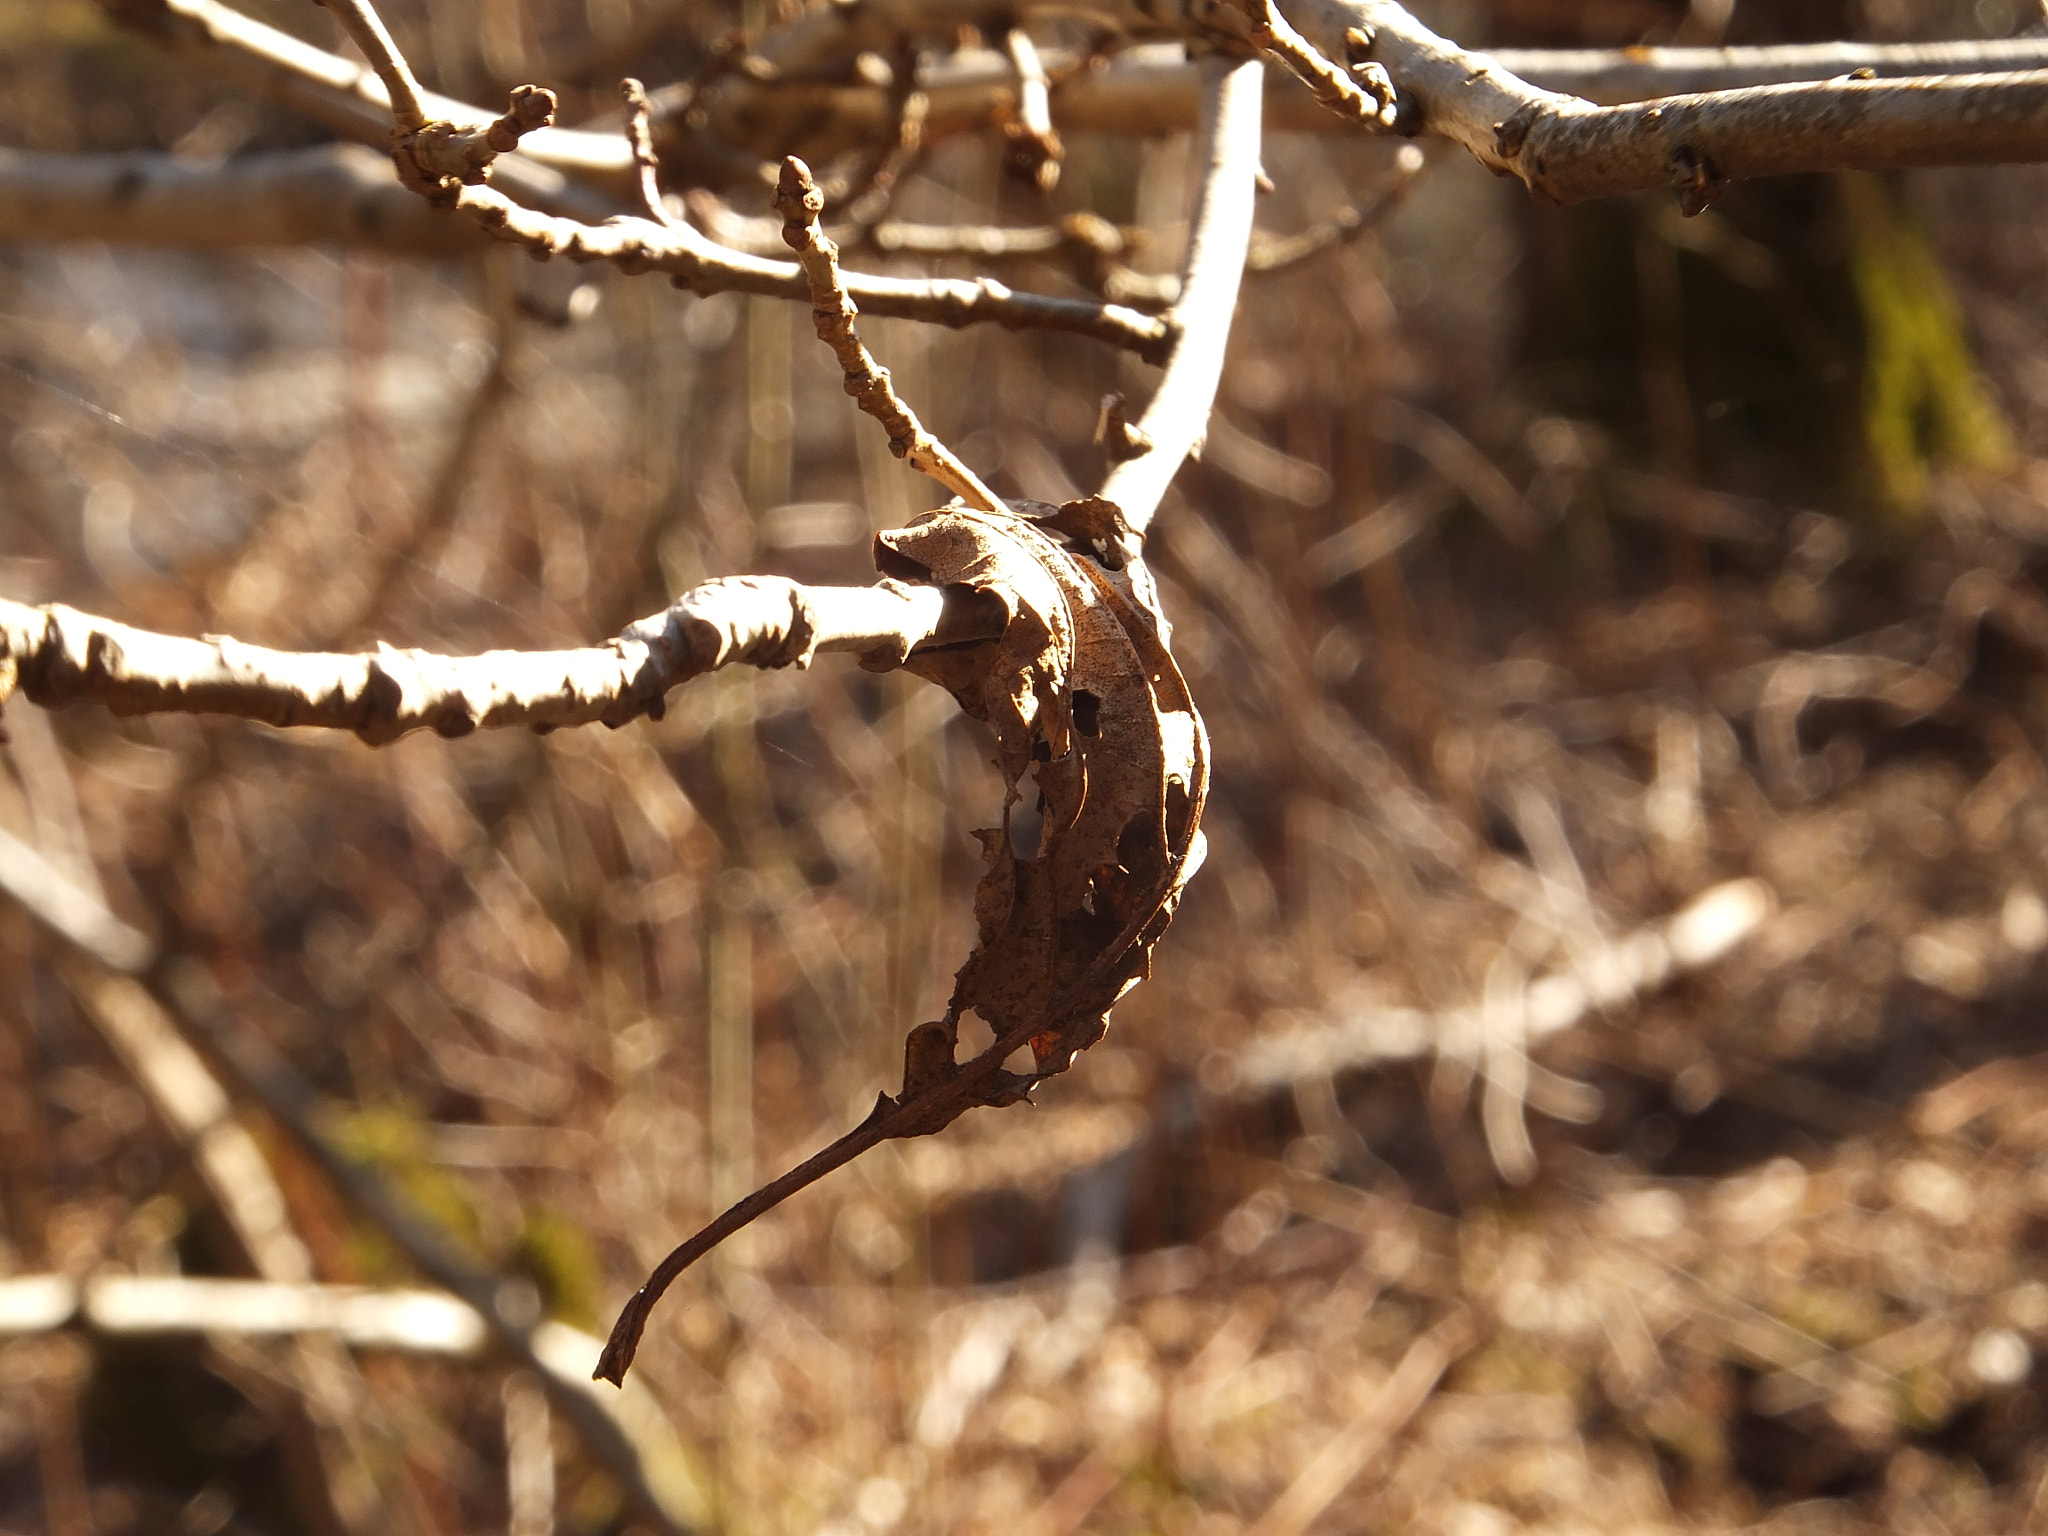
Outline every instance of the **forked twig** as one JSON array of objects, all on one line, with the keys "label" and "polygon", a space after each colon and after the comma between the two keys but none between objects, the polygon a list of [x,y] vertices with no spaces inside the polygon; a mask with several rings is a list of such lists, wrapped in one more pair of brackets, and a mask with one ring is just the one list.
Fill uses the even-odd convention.
[{"label": "forked twig", "polygon": [[775,200],[784,218],[783,239],[795,252],[810,286],[817,335],[835,352],[844,373],[844,388],[863,411],[880,421],[888,433],[892,452],[941,484],[967,504],[983,511],[1003,511],[1003,503],[948,447],[928,431],[892,385],[888,370],[879,364],[860,339],[853,324],[859,312],[840,274],[837,245],[825,234],[818,219],[825,201],[805,163],[793,155],[784,159]]},{"label": "forked twig", "polygon": [[385,86],[398,133],[416,132],[431,121],[423,105],[423,90],[375,9],[365,0],[322,0]]},{"label": "forked twig", "polygon": [[424,91],[369,0],[323,0],[381,80],[389,94],[393,119],[392,152],[402,183],[439,205],[453,202],[452,184],[478,185],[495,156],[515,150],[523,134],[551,125],[557,102],[552,92],[528,83],[512,88],[507,111],[485,126],[463,125],[427,114]]},{"label": "forked twig", "polygon": [[[426,121],[415,81],[410,116],[403,118],[393,146],[401,181],[436,205],[461,212],[496,237],[519,245],[539,259],[565,255],[576,261],[602,260],[633,274],[660,269],[680,286],[699,292],[736,291],[797,298],[810,291],[804,272],[792,264],[767,261],[719,246],[686,224],[622,217],[598,223],[540,213],[478,182],[489,157],[476,147],[525,110],[529,96],[552,110],[553,97],[530,86],[515,91],[512,112],[482,130]],[[909,279],[854,273],[841,277],[845,290],[874,312],[956,327],[990,320],[1009,328],[1043,328],[1086,334],[1159,363],[1174,346],[1172,325],[1123,306],[1017,292],[994,280]],[[379,68],[412,77],[368,0],[336,0],[337,11],[352,36]]]},{"label": "forked twig", "polygon": [[[1286,20],[1272,0],[1238,0],[1251,26],[1251,42],[1270,52],[1309,87],[1319,102],[1336,113],[1376,132],[1395,128],[1399,111],[1394,85],[1383,66],[1369,61],[1353,65],[1348,73],[1317,49]],[[1362,53],[1370,44],[1365,34],[1354,32],[1346,37],[1353,50]]]}]

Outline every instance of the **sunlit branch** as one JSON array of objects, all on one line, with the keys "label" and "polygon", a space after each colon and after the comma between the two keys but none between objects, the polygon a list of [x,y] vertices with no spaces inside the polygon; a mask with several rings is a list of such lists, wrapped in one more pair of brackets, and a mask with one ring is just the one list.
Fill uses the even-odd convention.
[{"label": "sunlit branch", "polygon": [[649,104],[645,87],[639,79],[629,77],[621,81],[621,93],[627,108],[625,136],[631,149],[636,168],[638,194],[643,211],[655,222],[672,226],[677,222],[666,207],[660,187],[659,164],[649,129]]},{"label": "sunlit branch", "polygon": [[1620,49],[1501,49],[1490,55],[1500,67],[1534,85],[1609,105],[1661,97],[1834,79],[1867,70],[1875,78],[2007,73],[2048,69],[2048,36],[1987,40],[1895,44],[1849,41],[1755,47],[1643,47]]},{"label": "sunlit branch", "polygon": [[[393,120],[389,91],[373,69],[306,43],[215,0],[105,0],[115,17],[139,28],[178,55],[215,70],[358,141],[383,150],[390,142]],[[633,172],[629,150],[619,135],[546,128],[523,136],[519,153],[499,158],[492,176],[496,186],[535,206],[600,218],[615,210],[607,198],[568,179],[572,175],[623,195]],[[450,121],[459,127],[486,128],[498,113],[421,90],[415,103],[426,118]]]},{"label": "sunlit branch", "polygon": [[1262,65],[1219,57],[1203,60],[1206,111],[1198,151],[1203,170],[1178,300],[1172,312],[1182,337],[1138,426],[1147,449],[1112,470],[1100,493],[1119,507],[1133,532],[1142,534],[1181,463],[1201,441],[1218,384],[1250,240],[1260,148]]},{"label": "sunlit branch", "polygon": [[429,121],[429,115],[422,103],[422,90],[374,8],[363,0],[322,0],[369,63],[383,85],[398,129],[402,132],[416,131]]},{"label": "sunlit branch", "polygon": [[797,255],[810,287],[816,333],[833,351],[842,368],[845,392],[886,429],[892,452],[978,510],[1001,511],[1003,503],[952,450],[925,428],[859,337],[855,325],[859,310],[848,294],[839,265],[837,247],[819,225],[823,198],[803,161],[791,156],[784,164],[777,192],[777,205],[783,216],[783,239]]},{"label": "sunlit branch", "polygon": [[[630,272],[656,270],[670,274],[679,286],[700,292],[737,291],[801,300],[811,298],[808,283],[797,263],[773,261],[720,247],[687,226],[662,226],[642,219],[618,218],[599,226],[545,215],[513,202],[489,187],[465,186],[457,190],[453,206],[498,236],[539,255],[611,262]],[[1122,306],[1018,292],[991,278],[963,279],[900,278],[845,272],[845,286],[864,312],[958,327],[991,322],[1009,329],[1045,329],[1089,336],[1157,363],[1172,349],[1173,324]]]},{"label": "sunlit branch", "polygon": [[669,689],[725,665],[804,666],[818,650],[855,651],[879,665],[899,662],[920,644],[972,629],[980,617],[971,606],[930,589],[886,581],[872,587],[808,587],[777,577],[736,577],[704,583],[663,612],[638,622],[605,646],[565,651],[497,651],[458,657],[387,648],[360,654],[293,653],[216,637],[197,640],[155,634],[54,604],[39,608],[0,600],[0,700],[14,689],[45,708],[89,700],[122,715],[171,712],[226,715],[285,725],[348,730],[374,745],[419,728],[454,737],[481,728],[521,726],[542,730],[601,722],[615,727],[642,715],[660,716]]},{"label": "sunlit branch", "polygon": [[1705,207],[1729,180],[1806,171],[2028,161],[2048,158],[2048,72],[1893,80],[1844,78],[1666,98],[1637,105],[1602,107],[1530,84],[1486,55],[1461,48],[1432,32],[1390,0],[1300,0],[1309,39],[1333,57],[1384,65],[1404,103],[1403,132],[1428,132],[1458,142],[1488,167],[1519,177],[1532,189],[1558,202],[1664,187],[1680,190],[1690,211]]},{"label": "sunlit branch", "polygon": [[1347,72],[1311,45],[1287,22],[1270,0],[1241,0],[1241,7],[1251,25],[1251,41],[1274,56],[1307,86],[1318,101],[1338,116],[1371,131],[1394,128],[1397,117],[1395,93],[1384,68],[1366,61]]},{"label": "sunlit branch", "polygon": [[[778,79],[730,77],[693,105],[704,125],[660,119],[658,92],[655,134],[683,183],[708,174],[715,184],[800,146],[813,156],[870,144],[891,131],[898,113],[889,88],[817,82],[801,75],[837,48],[847,61],[898,20],[942,35],[965,23],[999,34],[1030,9],[980,3],[869,7],[857,27],[836,12],[775,31],[762,45],[778,66]],[[1809,81],[1869,70],[1879,79],[1928,74],[1987,74],[2048,68],[2048,37],[1898,46],[1850,42],[1760,48],[1584,50],[1504,50],[1490,57],[1497,68],[1540,89],[1606,102]],[[390,135],[389,97],[374,71],[255,20],[216,0],[103,0],[111,12],[195,62],[219,71],[362,142],[382,147]],[[1051,89],[1048,106],[1059,131],[1156,135],[1188,131],[1198,123],[1198,73],[1174,41],[1128,47],[1101,69],[1085,70]],[[627,144],[616,134],[550,127],[525,137],[519,153],[500,160],[492,178],[499,188],[527,204],[602,217],[589,192],[564,180],[564,173],[625,198],[636,171]],[[981,49],[943,57],[920,69],[918,83],[928,102],[923,132],[931,140],[990,124],[1016,94],[1016,66],[1003,52]],[[1276,63],[1268,83],[1267,126],[1272,131],[1345,131],[1346,122],[1326,111]],[[1336,14],[1332,26],[1308,28],[1332,59],[1343,61],[1342,38],[1374,5],[1310,0]],[[483,108],[422,91],[419,105],[431,117],[480,128],[496,115]],[[1074,65],[1073,55],[1048,49],[1042,55],[1047,74],[1057,78]],[[1124,8],[1106,3],[1104,14],[1121,17]],[[715,154],[687,153],[698,142]]]}]

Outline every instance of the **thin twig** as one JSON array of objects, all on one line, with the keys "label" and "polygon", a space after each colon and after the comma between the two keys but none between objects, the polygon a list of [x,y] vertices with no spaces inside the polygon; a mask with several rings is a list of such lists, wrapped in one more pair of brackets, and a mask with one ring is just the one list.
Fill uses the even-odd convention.
[{"label": "thin twig", "polygon": [[837,245],[824,233],[818,219],[824,202],[805,162],[793,156],[785,160],[777,187],[777,206],[784,218],[783,239],[796,252],[810,286],[817,336],[832,348],[843,370],[845,391],[886,429],[892,452],[978,510],[1001,511],[1004,503],[946,445],[925,429],[911,408],[894,389],[888,371],[880,366],[859,338],[854,324],[859,312],[840,274]]},{"label": "thin twig", "polygon": [[[670,274],[677,286],[701,293],[733,291],[796,299],[811,297],[808,282],[797,263],[772,261],[724,248],[685,224],[666,227],[645,219],[619,218],[597,225],[546,215],[516,203],[488,186],[458,186],[451,204],[497,237],[519,245],[535,256],[606,261],[629,273],[657,270]],[[1174,323],[1124,306],[1017,292],[995,279],[916,279],[843,272],[845,289],[869,313],[958,327],[991,322],[1009,329],[1045,329],[1089,336],[1158,363],[1174,348]]]},{"label": "thin twig", "polygon": [[638,191],[644,211],[656,222],[672,228],[677,222],[668,210],[660,188],[659,165],[649,129],[649,103],[645,87],[638,78],[628,77],[621,80],[621,93],[626,105],[625,133],[637,168]]},{"label": "thin twig", "polygon": [[916,50],[905,44],[891,68],[888,88],[891,110],[885,134],[877,136],[880,142],[861,156],[859,166],[843,185],[827,188],[827,208],[841,210],[857,231],[865,231],[883,218],[913,166],[921,159],[926,145],[925,129],[930,107],[930,96],[919,87]]},{"label": "thin twig", "polygon": [[[459,210],[496,237],[520,245],[538,258],[566,255],[575,260],[606,260],[629,272],[660,270],[695,292],[737,291],[792,298],[809,297],[809,284],[795,263],[768,261],[722,248],[686,225],[666,226],[647,219],[613,218],[601,224],[539,212],[490,186],[467,184],[428,155],[408,184],[438,206]],[[1088,335],[1158,363],[1173,348],[1174,326],[1128,307],[1015,292],[996,280],[920,280],[845,273],[846,291],[869,312],[957,327],[990,321],[1012,329],[1041,328]],[[166,13],[197,24],[211,42],[237,60],[254,63],[261,77],[303,83],[310,76],[328,87],[325,99],[370,100],[361,69],[249,21],[213,0],[162,0]],[[593,166],[612,173],[632,166],[631,148],[618,136],[582,135],[572,148]],[[477,124],[484,114],[441,98],[427,98],[428,105]],[[610,147],[605,153],[592,152],[581,140],[600,138]],[[402,174],[416,159],[409,153],[398,156]],[[550,127],[534,130],[531,139],[560,132]],[[546,140],[567,155],[559,137]],[[368,0],[350,0],[367,13]],[[384,51],[397,55],[386,34]]]},{"label": "thin twig", "polygon": [[[488,186],[462,186],[454,205],[503,240],[512,240],[533,254],[610,262],[622,270],[671,272],[677,286],[698,293],[761,293],[777,299],[807,299],[812,293],[798,262],[774,262],[718,246],[686,225],[666,228],[645,219],[618,219],[599,225],[552,217],[517,205]],[[1174,326],[1159,317],[1118,305],[1015,291],[993,279],[910,279],[859,272],[841,272],[846,289],[869,315],[886,315],[957,328],[992,322],[1009,330],[1058,330],[1123,347],[1153,363],[1174,349]]]},{"label": "thin twig", "polygon": [[390,99],[392,114],[399,133],[415,133],[431,120],[422,101],[423,91],[375,9],[365,0],[322,0],[383,83]]},{"label": "thin twig", "polygon": [[[306,114],[341,134],[380,149],[389,149],[392,126],[389,93],[373,69],[310,45],[214,0],[108,0],[118,19],[138,26],[179,55]],[[499,161],[492,180],[500,189],[538,207],[600,219],[617,210],[609,198],[566,178],[570,175],[624,192],[632,168],[629,150],[618,135],[548,127],[522,135],[520,153]],[[429,92],[419,92],[419,106],[428,119],[484,128],[495,117],[489,110]]]},{"label": "thin twig", "polygon": [[523,135],[550,126],[557,103],[552,93],[532,84],[513,87],[506,111],[482,126],[428,116],[421,86],[369,0],[323,0],[370,64],[390,97],[394,128],[391,147],[402,183],[438,202],[446,195],[446,182],[478,184],[495,157],[516,149]]},{"label": "thin twig", "polygon": [[1022,27],[1013,27],[1006,33],[1005,46],[1017,75],[1017,102],[1014,116],[1003,125],[1006,168],[1042,192],[1050,192],[1058,183],[1065,149],[1051,119],[1049,83],[1045,67],[1034,42]]},{"label": "thin twig", "polygon": [[1247,254],[1246,273],[1262,275],[1279,272],[1352,239],[1378,225],[1407,199],[1425,166],[1425,155],[1413,144],[1400,146],[1387,180],[1377,188],[1369,202],[1344,208],[1328,219],[1296,235],[1284,238],[1255,240]]},{"label": "thin twig", "polygon": [[1298,33],[1270,0],[1238,0],[1251,26],[1251,42],[1271,52],[1311,89],[1317,100],[1336,114],[1372,131],[1395,128],[1398,112],[1395,89],[1383,66],[1367,61],[1355,65],[1346,73]]},{"label": "thin twig", "polygon": [[1250,238],[1261,137],[1262,66],[1217,56],[1202,60],[1204,127],[1197,149],[1204,168],[1178,300],[1171,316],[1181,328],[1181,339],[1138,426],[1150,449],[1112,469],[1100,494],[1118,506],[1132,532],[1142,535],[1180,464],[1202,439],[1221,372]]}]

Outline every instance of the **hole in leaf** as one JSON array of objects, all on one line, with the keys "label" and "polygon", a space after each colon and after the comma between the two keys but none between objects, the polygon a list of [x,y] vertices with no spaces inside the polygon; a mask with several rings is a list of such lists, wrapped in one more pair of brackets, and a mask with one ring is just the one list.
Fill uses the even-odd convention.
[{"label": "hole in leaf", "polygon": [[1029,1074],[1037,1071],[1037,1063],[1030,1045],[1026,1043],[1019,1046],[1006,1058],[1003,1064],[1006,1070],[1020,1074]]},{"label": "hole in leaf", "polygon": [[958,1046],[955,1057],[962,1061],[970,1059],[988,1047],[996,1037],[994,1029],[978,1012],[970,1008],[961,1014],[958,1021]]},{"label": "hole in leaf", "polygon": [[1100,737],[1099,723],[1100,699],[1094,693],[1081,689],[1076,689],[1073,694],[1072,709],[1074,725],[1081,735],[1091,738]]},{"label": "hole in leaf", "polygon": [[1036,765],[1025,774],[1019,785],[1020,799],[1009,810],[1006,821],[1010,851],[1019,860],[1035,860],[1042,851],[1045,799],[1036,782]]}]

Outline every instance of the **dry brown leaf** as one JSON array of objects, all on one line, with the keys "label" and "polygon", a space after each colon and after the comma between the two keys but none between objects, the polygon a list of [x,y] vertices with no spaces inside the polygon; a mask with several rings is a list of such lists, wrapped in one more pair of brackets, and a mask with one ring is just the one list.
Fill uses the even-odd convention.
[{"label": "dry brown leaf", "polygon": [[[1152,611],[1133,588],[1127,563],[1110,570],[1092,546],[1117,547],[1110,527],[1063,508],[1021,502],[1022,519],[948,507],[878,539],[885,571],[904,578],[976,586],[1006,601],[1010,620],[986,664],[960,672],[965,657],[912,657],[908,668],[949,688],[967,713],[993,727],[1008,790],[1002,827],[980,833],[989,867],[977,891],[978,946],[958,973],[945,1028],[972,1009],[1001,1039],[1029,1023],[1038,1075],[1051,1075],[1102,1036],[1105,1015],[1118,996],[1145,973],[1150,950],[1200,857],[1199,811],[1207,780],[1206,738]],[[1043,824],[1037,848],[1019,855],[1013,817],[1027,781],[1035,782]],[[1068,530],[1081,548],[1053,536]]]},{"label": "dry brown leaf", "polygon": [[[997,639],[926,649],[902,664],[948,690],[968,714],[993,730],[1006,787],[1001,826],[978,832],[988,866],[975,896],[978,943],[958,972],[945,1018],[915,1026],[906,1037],[903,1087],[895,1098],[883,1093],[862,1125],[730,1209],[668,1256],[621,1313],[595,1374],[618,1383],[631,1363],[647,1315],[667,1285],[702,1254],[797,1190],[882,1141],[936,1133],[970,1107],[1014,1104],[1102,1037],[1111,1005],[1148,972],[1150,954],[1203,854],[1199,823],[1208,780],[1207,736],[1164,639],[1166,629],[1117,507],[1095,498],[1058,507],[1021,501],[1005,514],[951,504],[876,539],[876,563],[888,577],[970,591],[1000,604],[1005,618]],[[956,1061],[960,1021],[972,1011],[994,1032],[994,1042],[966,1063]],[[1032,791],[1041,823],[1035,847],[1022,847],[1018,808]],[[1002,1063],[1028,1041],[1035,1070],[1013,1074]]]}]

